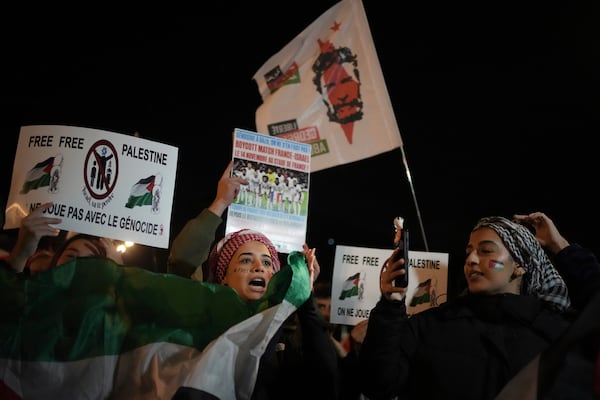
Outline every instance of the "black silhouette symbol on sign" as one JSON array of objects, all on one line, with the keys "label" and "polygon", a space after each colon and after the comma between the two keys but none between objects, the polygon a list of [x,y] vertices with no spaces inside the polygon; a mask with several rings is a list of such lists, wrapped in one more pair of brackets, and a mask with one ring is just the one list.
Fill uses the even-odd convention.
[{"label": "black silhouette symbol on sign", "polygon": [[116,150],[112,144],[106,140],[99,140],[91,146],[85,160],[85,167],[84,178],[86,186],[91,196],[95,199],[101,200],[106,198],[114,189],[116,184],[118,173],[118,158]]}]

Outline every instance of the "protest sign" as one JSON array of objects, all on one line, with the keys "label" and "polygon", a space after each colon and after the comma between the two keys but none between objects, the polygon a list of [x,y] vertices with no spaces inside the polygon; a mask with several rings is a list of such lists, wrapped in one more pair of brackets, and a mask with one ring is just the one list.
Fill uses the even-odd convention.
[{"label": "protest sign", "polygon": [[178,152],[175,147],[128,135],[88,128],[54,125],[35,125],[21,128],[13,169],[11,188],[7,203],[4,229],[19,228],[21,220],[41,204],[48,202],[55,203],[45,212],[50,216],[59,217],[63,221],[55,226],[64,230],[124,240],[161,248],[168,248]]},{"label": "protest sign", "polygon": [[[385,261],[390,257],[393,250],[346,246],[336,245],[332,284],[331,305],[331,322],[337,324],[354,325],[364,319],[368,319],[370,311],[375,306],[381,295],[379,283],[381,269]],[[413,251],[409,251],[409,261],[408,265],[409,279],[405,300],[407,311],[409,316],[438,305],[446,301],[447,291],[448,263],[448,254],[444,253]]]},{"label": "protest sign", "polygon": [[311,145],[280,138],[272,137],[241,129],[235,129],[233,147],[233,173],[248,180],[250,184],[241,186],[239,194],[228,209],[226,228],[226,233],[248,228],[262,232],[270,238],[279,253],[289,253],[294,250],[301,251],[306,238],[309,193]]}]

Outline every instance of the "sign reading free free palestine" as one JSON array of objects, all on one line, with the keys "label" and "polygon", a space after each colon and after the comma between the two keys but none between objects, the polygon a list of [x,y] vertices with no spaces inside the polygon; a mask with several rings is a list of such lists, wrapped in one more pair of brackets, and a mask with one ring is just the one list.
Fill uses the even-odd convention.
[{"label": "sign reading free free palestine", "polygon": [[88,128],[56,125],[38,125],[21,127],[14,163],[10,194],[7,203],[4,229],[19,228],[22,219],[43,203],[54,203],[45,213],[63,220],[55,226],[64,230],[90,234],[162,248],[168,248],[178,152],[176,147],[128,135]]},{"label": "sign reading free free palestine", "polygon": [[[381,295],[379,284],[381,267],[391,255],[394,250],[346,246],[338,245],[335,253],[331,299],[331,322],[337,324],[354,325],[364,319],[368,319],[371,309],[374,308]],[[447,297],[448,253],[409,251],[409,262],[408,266],[409,280],[405,300],[408,316],[412,315],[445,302]]]}]

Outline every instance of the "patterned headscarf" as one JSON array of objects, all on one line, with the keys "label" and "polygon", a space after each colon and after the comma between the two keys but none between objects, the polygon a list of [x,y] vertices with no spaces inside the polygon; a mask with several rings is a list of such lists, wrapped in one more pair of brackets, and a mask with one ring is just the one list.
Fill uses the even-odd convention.
[{"label": "patterned headscarf", "polygon": [[533,234],[526,227],[503,217],[493,216],[480,219],[474,227],[473,231],[483,227],[491,228],[497,233],[513,258],[517,261],[526,272],[523,278],[523,287],[524,293],[538,298],[559,311],[564,311],[569,307],[570,301],[566,284]]},{"label": "patterned headscarf", "polygon": [[274,245],[266,236],[259,232],[249,229],[242,229],[228,234],[217,243],[211,251],[208,261],[208,282],[221,283],[225,276],[227,268],[234,254],[240,246],[249,241],[257,241],[263,243],[268,249],[272,259],[273,267],[273,271],[276,272],[280,269],[280,263],[278,253]]}]

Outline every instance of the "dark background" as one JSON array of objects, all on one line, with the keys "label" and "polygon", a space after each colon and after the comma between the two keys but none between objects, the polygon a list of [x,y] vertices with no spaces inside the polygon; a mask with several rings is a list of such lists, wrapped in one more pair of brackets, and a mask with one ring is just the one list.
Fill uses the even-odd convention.
[{"label": "dark background", "polygon": [[[394,232],[392,218],[402,214],[412,232],[411,250],[425,250],[422,222],[429,251],[450,253],[450,292],[461,286],[464,249],[471,228],[480,216],[546,211],[567,238],[600,252],[597,232],[600,219],[597,209],[599,107],[598,94],[599,43],[598,14],[590,2],[542,3],[538,6],[515,3],[465,4],[363,0],[402,138],[413,184],[409,185],[400,150],[311,174],[307,243],[318,250],[324,276],[330,276],[336,244],[381,248],[391,246]],[[3,173],[0,182],[2,201],[8,197],[13,161],[20,125],[59,124],[82,126],[141,136],[180,148],[171,238],[193,217],[212,201],[218,180],[231,156],[231,132],[237,127],[255,131],[254,112],[262,101],[252,77],[261,66],[336,1],[281,2],[223,2],[219,5],[196,4],[190,9],[160,4],[160,8],[118,9],[95,8],[60,10],[31,5],[4,15],[1,30],[1,84],[0,88]],[[145,248],[139,262],[152,269],[163,270],[166,250]]]}]

